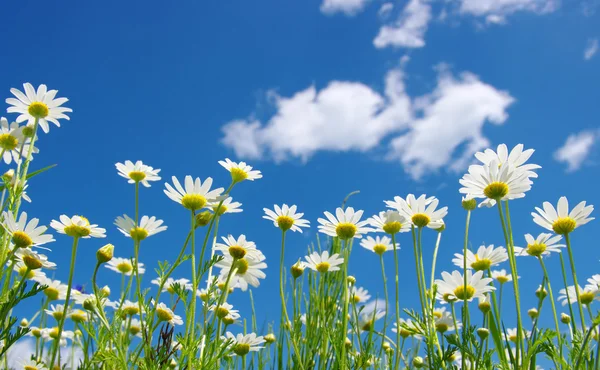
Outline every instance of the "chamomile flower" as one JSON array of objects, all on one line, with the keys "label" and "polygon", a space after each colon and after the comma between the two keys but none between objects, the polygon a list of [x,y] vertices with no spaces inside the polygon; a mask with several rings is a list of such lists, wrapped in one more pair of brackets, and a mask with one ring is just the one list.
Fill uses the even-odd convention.
[{"label": "chamomile flower", "polygon": [[167,226],[161,226],[164,220],[160,220],[153,216],[152,217],[144,216],[140,219],[140,223],[136,227],[135,221],[125,214],[116,218],[114,223],[120,232],[126,236],[130,237],[136,241],[141,241],[150,236],[154,235],[167,229]]},{"label": "chamomile flower", "polygon": [[559,235],[552,236],[554,235],[547,233],[541,233],[535,238],[530,234],[526,234],[525,237],[527,243],[527,247],[523,248],[514,246],[515,256],[524,256],[528,255],[536,257],[547,256],[554,252],[559,253],[561,252],[560,248],[564,248],[566,246],[562,244],[557,244],[563,237]]},{"label": "chamomile flower", "polygon": [[291,230],[293,231],[302,233],[301,227],[309,227],[310,225],[309,221],[302,219],[304,213],[296,213],[297,207],[296,205],[289,206],[286,204],[281,205],[283,206],[274,205],[274,211],[267,208],[262,208],[265,214],[262,218],[273,221],[274,226],[279,228],[283,231]]},{"label": "chamomile flower", "polygon": [[43,268],[46,269],[52,269],[56,268],[56,264],[49,261],[46,255],[40,254],[30,249],[26,249],[20,248],[15,252],[16,258],[20,261],[31,270],[35,270]]},{"label": "chamomile flower", "polygon": [[62,283],[58,280],[54,280],[44,277],[46,278],[41,279],[38,281],[41,285],[46,286],[44,293],[49,301],[62,300],[66,298],[67,285]]},{"label": "chamomile flower", "polygon": [[[579,297],[581,303],[587,306],[591,304],[595,300],[600,300],[600,292],[599,287],[587,284],[584,288],[578,287]],[[567,290],[563,289],[560,290],[558,300],[564,306],[570,301],[571,304],[577,303],[577,293],[574,286],[569,286]],[[568,291],[568,297],[566,296]]]},{"label": "chamomile flower", "polygon": [[42,245],[54,241],[53,236],[49,234],[43,234],[47,231],[47,226],[39,226],[39,219],[33,218],[27,222],[28,217],[26,212],[22,212],[19,217],[18,222],[13,216],[12,212],[3,212],[2,217],[4,221],[2,224],[3,228],[11,235],[11,240],[16,248],[25,248]]},{"label": "chamomile flower", "polygon": [[158,181],[162,178],[157,174],[162,170],[158,169],[154,169],[153,167],[143,164],[143,162],[139,160],[134,163],[127,159],[124,163],[116,163],[115,165],[118,172],[119,176],[126,178],[130,184],[140,183],[146,187],[150,187],[150,181]]},{"label": "chamomile flower", "polygon": [[531,149],[523,150],[523,144],[516,145],[509,153],[506,144],[500,144],[497,148],[497,152],[496,152],[489,148],[482,152],[475,153],[475,157],[484,164],[487,165],[494,161],[501,165],[508,164],[517,170],[525,172],[528,177],[537,178],[537,174],[533,171],[542,168],[539,165],[526,163],[535,150]]},{"label": "chamomile flower", "polygon": [[235,354],[239,356],[244,356],[250,352],[254,352],[264,348],[262,345],[265,341],[262,336],[258,336],[254,333],[246,334],[246,335],[239,333],[235,336],[230,332],[226,332],[226,335],[221,339],[230,343],[230,347]]},{"label": "chamomile flower", "polygon": [[68,316],[73,322],[78,323],[87,322],[88,320],[88,314],[86,311],[79,309],[75,309],[70,312]]},{"label": "chamomile flower", "polygon": [[372,297],[369,294],[368,290],[364,289],[365,288],[353,286],[350,293],[350,300],[357,304],[362,303],[364,303],[370,299]]},{"label": "chamomile flower", "polygon": [[412,225],[419,228],[426,227],[433,229],[439,229],[443,224],[443,219],[447,214],[447,207],[443,207],[437,210],[436,209],[440,201],[434,197],[428,197],[424,194],[416,198],[413,194],[409,194],[405,200],[400,197],[395,197],[393,201],[384,201],[389,208],[393,208],[406,218]]},{"label": "chamomile flower", "polygon": [[[471,268],[477,271],[484,271],[505,261],[508,260],[508,255],[506,249],[503,247],[494,248],[494,245],[487,246],[483,245],[478,248],[476,254],[467,249],[466,261],[467,259],[467,268]],[[457,266],[463,268],[464,266],[464,259],[463,254],[456,253],[455,258],[451,261]]]},{"label": "chamomile flower", "polygon": [[[134,273],[133,264],[131,259],[118,257],[113,257],[110,261],[103,265],[107,268],[118,273],[128,276],[130,276]],[[139,274],[143,274],[145,271],[144,264],[138,261],[138,270]]]},{"label": "chamomile flower", "polygon": [[58,127],[60,127],[59,119],[64,119],[69,120],[69,117],[65,114],[73,111],[69,108],[61,106],[69,100],[66,98],[56,98],[57,90],[48,90],[45,84],[40,85],[36,91],[30,83],[24,83],[25,94],[16,88],[11,88],[11,92],[16,98],[10,98],[6,99],[6,103],[12,106],[6,109],[8,113],[20,113],[15,122],[20,123],[26,121],[28,125],[33,125],[37,119],[40,126],[46,134],[49,132],[49,127],[48,122],[52,122]]},{"label": "chamomile flower", "polygon": [[120,309],[121,312],[128,316],[132,316],[141,314],[140,313],[140,308],[138,302],[134,302],[127,300],[125,300],[122,305]]},{"label": "chamomile flower", "polygon": [[[517,328],[506,328],[506,333],[502,333],[502,334],[504,341],[516,343],[518,338],[518,332]],[[526,339],[530,338],[531,334],[531,331],[523,330],[522,334],[522,338]]]},{"label": "chamomile flower", "polygon": [[443,312],[439,317],[437,316],[434,317],[434,323],[436,330],[440,333],[444,333],[462,328],[462,324],[458,321],[456,321],[456,328],[454,324],[455,320],[452,315],[448,312]]},{"label": "chamomile flower", "polygon": [[338,237],[343,240],[348,240],[354,238],[361,238],[363,234],[370,232],[372,228],[365,227],[370,222],[366,221],[359,221],[363,214],[363,210],[355,211],[353,207],[349,207],[344,210],[341,208],[337,208],[335,216],[329,212],[323,212],[327,219],[319,218],[318,221],[321,224],[318,228],[320,232],[333,237]]},{"label": "chamomile flower", "polygon": [[[30,147],[30,139],[23,136],[22,129],[18,123],[14,122],[9,125],[8,121],[4,117],[0,117],[0,149],[2,152],[2,159],[7,164],[11,164],[12,162],[19,163],[21,159],[21,155],[29,153]],[[32,153],[38,153],[38,148],[32,148]]]},{"label": "chamomile flower", "polygon": [[38,282],[46,278],[46,274],[39,269],[33,270],[27,266],[24,262],[17,260],[14,264],[13,270],[17,272],[21,277],[25,277],[26,279]]},{"label": "chamomile flower", "polygon": [[217,305],[213,305],[209,307],[209,311],[215,312],[216,316],[222,319],[228,315],[237,316],[236,318],[240,318],[239,311],[239,310],[234,309],[232,305],[226,302],[221,303],[223,304]]},{"label": "chamomile flower", "polygon": [[358,328],[362,331],[369,331],[373,329],[376,321],[380,319],[386,315],[385,305],[385,301],[381,300],[376,300],[366,304],[363,308],[358,315]]},{"label": "chamomile flower", "polygon": [[[53,327],[51,328],[46,328],[42,329],[42,338],[48,341],[58,340],[59,335],[59,331],[58,327]],[[74,331],[63,330],[60,336],[60,343],[59,341],[60,346],[67,346],[67,339],[73,340],[74,336]]]},{"label": "chamomile flower", "polygon": [[481,198],[486,199],[478,206],[491,206],[495,205],[497,201],[518,199],[524,197],[526,192],[530,190],[532,183],[526,172],[517,170],[509,164],[499,165],[499,162],[494,160],[488,164],[480,165],[471,165],[467,172],[459,182],[463,186],[459,191],[463,194],[469,194],[475,198]]},{"label": "chamomile flower", "polygon": [[242,203],[238,202],[233,202],[233,197],[229,197],[222,201],[212,201],[208,202],[207,207],[211,208],[216,214],[218,210],[218,215],[222,215],[226,213],[240,213],[244,210],[241,209]]},{"label": "chamomile flower", "polygon": [[31,359],[20,362],[20,366],[22,366],[22,369],[27,370],[45,370],[49,369],[42,363],[38,363],[36,360]]},{"label": "chamomile flower", "polygon": [[241,234],[237,239],[230,235],[226,237],[222,237],[223,243],[216,243],[214,249],[223,252],[223,254],[228,254],[235,259],[247,258],[248,259],[255,259],[259,258],[262,254],[256,247],[255,243],[247,240],[245,235]]},{"label": "chamomile flower", "polygon": [[[60,304],[56,304],[58,305],[51,305],[49,309],[45,309],[45,312],[59,322],[63,319],[63,317],[64,305]],[[67,309],[67,317],[69,314],[71,309]]]},{"label": "chamomile flower", "polygon": [[404,319],[400,318],[400,322],[398,323],[395,322],[391,330],[392,332],[397,333],[400,329],[400,335],[404,338],[411,336],[417,339],[421,339],[421,331],[418,327],[417,324],[410,319]]},{"label": "chamomile flower", "polygon": [[221,268],[219,280],[225,281],[231,269],[235,269],[235,273],[231,277],[229,283],[229,288],[234,287],[238,284],[242,291],[246,291],[249,285],[257,288],[260,284],[259,279],[264,279],[266,276],[263,270],[267,268],[267,264],[264,262],[265,256],[259,252],[255,258],[242,258],[235,260],[229,255],[225,255],[224,258],[214,266]]},{"label": "chamomile flower", "polygon": [[[175,294],[175,285],[179,285],[181,289],[185,289],[189,290],[193,289],[189,279],[182,278],[178,279],[174,279],[169,276],[163,285],[163,292],[167,292],[171,294]],[[160,286],[160,281],[158,278],[152,280],[151,283]]]},{"label": "chamomile flower", "polygon": [[593,288],[598,289],[600,290],[600,274],[595,274],[597,275],[594,275],[590,278],[587,279],[588,284],[593,290]]},{"label": "chamomile flower", "polygon": [[224,189],[220,188],[210,190],[214,179],[207,177],[203,184],[199,178],[194,179],[189,175],[185,177],[184,186],[185,184],[185,189],[174,175],[172,179],[174,187],[167,183],[165,183],[165,188],[164,193],[172,200],[183,205],[183,207],[189,210],[194,211],[200,210],[206,206],[208,202],[213,202],[220,199],[219,198]]},{"label": "chamomile flower", "polygon": [[104,238],[106,230],[95,224],[90,224],[87,218],[75,215],[76,216],[69,217],[65,215],[60,215],[60,221],[52,220],[50,226],[60,233],[76,238],[89,238],[93,237],[98,238]]},{"label": "chamomile flower", "polygon": [[140,320],[136,318],[132,318],[129,324],[129,334],[133,335],[134,336],[142,337],[141,332],[142,329]]},{"label": "chamomile flower", "polygon": [[374,231],[380,232],[384,232],[391,235],[395,234],[399,232],[407,232],[411,230],[411,225],[409,221],[402,215],[397,211],[391,210],[386,211],[382,211],[377,215],[375,215],[368,219],[369,224],[374,228]]},{"label": "chamomile flower", "polygon": [[307,262],[305,266],[317,272],[324,273],[330,271],[340,271],[340,265],[344,264],[344,259],[340,258],[339,254],[335,253],[330,256],[328,251],[324,251],[320,254],[316,251],[305,257]]},{"label": "chamomile flower", "polygon": [[[373,252],[379,255],[381,255],[387,251],[390,251],[394,249],[394,247],[390,238],[386,236],[381,237],[377,235],[375,238],[368,236],[364,239],[362,239],[360,245],[364,248]],[[400,249],[399,243],[396,241],[396,249]]]},{"label": "chamomile flower", "polygon": [[459,300],[466,300],[470,302],[475,298],[485,297],[485,294],[495,289],[496,288],[489,284],[492,282],[492,278],[483,278],[483,271],[477,271],[474,275],[470,269],[465,272],[467,275],[467,279],[466,290],[465,287],[463,275],[458,271],[453,271],[452,274],[446,272],[442,272],[442,279],[436,279],[434,283],[438,286],[437,297],[439,299],[448,302]]},{"label": "chamomile flower", "polygon": [[163,303],[159,303],[156,307],[156,314],[160,322],[166,322],[172,325],[183,325],[183,321],[181,316],[177,315],[168,307]]},{"label": "chamomile flower", "polygon": [[571,232],[578,227],[583,225],[595,219],[588,217],[595,208],[591,205],[587,206],[585,201],[580,202],[570,213],[569,210],[569,206],[567,198],[563,196],[559,199],[556,210],[549,202],[543,202],[543,209],[536,207],[537,213],[533,212],[531,214],[534,222],[543,227],[560,235],[567,234]]},{"label": "chamomile flower", "polygon": [[491,273],[492,278],[502,284],[513,281],[513,276],[504,269],[500,269],[502,270],[493,270]]},{"label": "chamomile flower", "polygon": [[234,183],[240,182],[244,180],[248,180],[253,181],[262,178],[261,172],[257,170],[253,170],[251,166],[248,165],[244,162],[238,162],[240,163],[233,162],[228,158],[226,158],[225,161],[219,161],[218,163],[230,172],[232,179]]}]

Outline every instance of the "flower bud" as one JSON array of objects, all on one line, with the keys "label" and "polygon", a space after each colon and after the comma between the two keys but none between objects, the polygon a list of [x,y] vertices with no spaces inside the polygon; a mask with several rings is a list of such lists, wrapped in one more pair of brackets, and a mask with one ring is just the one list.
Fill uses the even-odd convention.
[{"label": "flower bud", "polygon": [[291,274],[294,278],[295,279],[299,278],[303,274],[305,267],[305,265],[300,261],[299,261],[293,265],[292,266],[290,269]]},{"label": "flower bud", "polygon": [[2,178],[5,183],[9,183],[11,182],[13,178],[15,173],[14,169],[11,169],[7,171],[2,175]]},{"label": "flower bud", "polygon": [[345,339],[345,343],[344,343],[347,349],[351,348],[352,347],[352,343],[350,339],[347,336]]},{"label": "flower bud", "polygon": [[416,356],[413,360],[412,362],[414,367],[417,368],[423,368],[425,365],[423,358],[419,356]]},{"label": "flower bud", "polygon": [[532,308],[528,310],[528,314],[529,316],[532,320],[537,318],[539,315],[539,313],[537,309],[536,308]]},{"label": "flower bud", "polygon": [[20,323],[20,326],[23,327],[28,327],[29,325],[29,323],[27,319],[23,318]]},{"label": "flower bud", "polygon": [[209,224],[212,219],[213,215],[210,211],[203,211],[195,216],[195,227],[197,228],[199,227],[203,227]]},{"label": "flower bud", "polygon": [[95,303],[93,299],[92,298],[88,298],[84,300],[83,304],[83,308],[88,311],[92,311],[91,312],[95,311]]},{"label": "flower bud", "polygon": [[355,285],[356,281],[356,278],[353,276],[348,276],[347,279],[347,283],[352,286]]},{"label": "flower bud", "polygon": [[105,286],[101,288],[100,293],[101,297],[106,298],[109,296],[110,296],[111,291],[109,286],[107,285],[105,285]]},{"label": "flower bud", "polygon": [[24,137],[28,138],[32,138],[34,134],[34,128],[32,125],[28,125],[22,128],[22,133]]},{"label": "flower bud", "polygon": [[462,202],[462,206],[464,210],[470,211],[474,210],[477,206],[477,202],[474,198],[470,198],[468,195],[467,197],[463,197]]},{"label": "flower bud", "polygon": [[561,313],[561,319],[560,319],[563,324],[570,324],[571,320],[571,317],[568,315],[564,313]]},{"label": "flower bud", "polygon": [[483,301],[478,304],[478,307],[482,313],[486,314],[487,313],[491,310],[491,306],[490,302],[486,301]]},{"label": "flower bud", "polygon": [[171,369],[175,369],[177,366],[177,362],[176,360],[172,358],[169,364],[169,368]]},{"label": "flower bud", "polygon": [[98,263],[101,264],[108,262],[113,259],[114,251],[114,245],[110,244],[106,244],[106,245],[102,247],[97,251],[96,255]]},{"label": "flower bud", "polygon": [[478,328],[477,331],[477,333],[481,340],[485,340],[489,335],[489,330],[486,328]]},{"label": "flower bud", "polygon": [[547,295],[547,291],[541,286],[536,290],[535,294],[537,298],[543,300]]},{"label": "flower bud", "polygon": [[276,338],[274,334],[272,333],[270,333],[264,336],[265,343],[266,342],[268,344],[274,343],[276,340]]}]

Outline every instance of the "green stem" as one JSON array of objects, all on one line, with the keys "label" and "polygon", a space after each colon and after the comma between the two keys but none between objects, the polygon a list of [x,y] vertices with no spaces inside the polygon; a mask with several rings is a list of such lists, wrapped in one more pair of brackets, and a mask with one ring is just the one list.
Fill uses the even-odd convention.
[{"label": "green stem", "polygon": [[[395,274],[395,293],[396,297],[395,302],[395,310],[397,330],[397,342],[395,343],[400,343],[400,307],[399,303],[400,299],[399,290],[399,268],[397,248],[396,247],[395,234],[391,234],[393,249],[394,258]],[[399,366],[400,356],[398,349],[393,356],[395,356],[394,367],[396,370]]]},{"label": "green stem", "polygon": [[[186,337],[189,344],[194,343],[195,339],[195,313],[197,297],[195,288],[191,293],[191,298],[189,315],[187,319],[188,323],[186,325],[186,333],[190,332]],[[191,217],[190,229],[191,235],[191,257],[192,277],[193,287],[197,287],[198,285],[196,273],[195,239],[195,211],[191,210]],[[195,350],[192,345],[188,345],[189,352],[188,353],[188,368],[192,369],[192,362],[195,355]]]},{"label": "green stem", "polygon": [[[464,287],[463,285],[464,292],[467,292],[467,257],[469,228],[470,226],[471,210],[468,210],[466,220],[465,233],[463,251],[463,279]],[[463,322],[464,326],[462,332],[463,335],[462,342],[466,344],[466,334],[468,327],[466,318],[468,315],[468,304],[465,298],[464,304],[463,317]],[[466,361],[465,360],[465,351],[464,346],[461,346],[461,358],[463,359],[461,362],[461,369],[464,370]],[[455,329],[458,331],[458,328]],[[466,293],[465,296],[466,299]]]},{"label": "green stem", "polygon": [[585,334],[586,330],[584,312],[583,314],[583,309],[580,298],[579,286],[576,273],[574,260],[570,241],[570,237],[568,233],[564,235],[567,247],[571,269],[573,279],[574,283],[577,301],[578,306],[580,315],[582,328],[582,332]]},{"label": "green stem", "polygon": [[548,290],[549,295],[555,324],[555,328],[557,333],[557,339],[559,347],[559,353],[562,358],[562,336],[560,332],[560,328],[557,313],[553,296],[553,292],[551,286],[549,278],[545,265],[541,256],[539,256],[538,259],[542,268],[546,282],[547,282]]},{"label": "green stem", "polygon": [[[384,291],[385,301],[385,313],[383,326],[382,333],[387,333],[387,322],[389,311],[389,301],[387,285],[387,281],[384,264],[383,254],[380,255],[380,260],[382,275],[382,279]],[[378,358],[382,358],[384,340],[382,339]]]},{"label": "green stem", "polygon": [[[570,315],[571,319],[571,325],[572,331],[575,332],[576,331],[575,320],[574,312],[573,312],[571,300],[570,295],[568,289],[568,284],[566,275],[566,271],[565,267],[564,260],[562,253],[559,253],[559,257],[561,264],[561,269],[565,291],[565,293],[567,300]],[[571,338],[572,336],[573,333],[571,333]]]},{"label": "green stem", "polygon": [[[347,240],[345,240],[343,254],[344,258],[343,271],[343,298],[344,302],[343,306],[342,327],[342,343],[345,339],[346,335],[348,320],[348,312],[349,300],[348,283],[347,279],[348,275],[349,254],[350,242]],[[346,369],[346,346],[342,344],[341,346],[341,360],[340,358],[341,369]]]}]

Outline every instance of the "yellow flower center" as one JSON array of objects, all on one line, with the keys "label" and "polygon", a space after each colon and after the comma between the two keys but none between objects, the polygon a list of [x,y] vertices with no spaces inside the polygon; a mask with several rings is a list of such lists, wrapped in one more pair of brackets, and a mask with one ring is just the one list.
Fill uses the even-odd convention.
[{"label": "yellow flower center", "polygon": [[364,322],[363,325],[361,327],[362,330],[365,331],[370,331],[373,326],[374,323],[372,319],[371,321]]},{"label": "yellow flower center", "polygon": [[34,126],[32,125],[28,125],[22,128],[22,134],[26,137],[30,138],[33,137],[34,133]]},{"label": "yellow flower center", "polygon": [[141,331],[141,327],[136,325],[131,325],[129,329],[130,334],[135,336],[136,335]]},{"label": "yellow flower center", "polygon": [[233,346],[233,351],[239,356],[245,356],[250,350],[250,345],[246,343],[238,343]]},{"label": "yellow flower center", "polygon": [[[32,279],[35,275],[35,273],[25,265],[24,265],[19,268],[18,272],[21,277],[25,277],[27,279]],[[26,274],[28,275],[25,276],[25,274]]]},{"label": "yellow flower center", "polygon": [[541,243],[536,243],[532,244],[528,244],[526,251],[529,255],[537,257],[541,256],[545,251],[546,251],[547,247],[545,244]]},{"label": "yellow flower center", "polygon": [[222,318],[223,323],[226,325],[230,325],[234,323],[235,323],[235,318],[234,320],[232,316],[226,316]]},{"label": "yellow flower center", "polygon": [[480,260],[477,254],[475,254],[475,262],[471,263],[471,267],[475,270],[478,271],[482,271],[487,270],[490,268],[491,264],[492,263],[490,259],[485,258]]},{"label": "yellow flower center", "polygon": [[321,262],[316,265],[316,270],[321,273],[324,273],[328,271],[330,267],[330,264],[327,262]]},{"label": "yellow flower center", "polygon": [[56,339],[58,338],[59,331],[57,327],[53,327],[48,333],[48,334],[51,338]]},{"label": "yellow flower center", "polygon": [[200,299],[205,302],[208,302],[209,298],[209,297],[208,293],[204,292],[199,294]]},{"label": "yellow flower center", "polygon": [[38,328],[31,328],[31,333],[34,337],[39,338],[41,335],[41,330]]},{"label": "yellow flower center", "polygon": [[230,171],[232,179],[235,182],[239,182],[247,179],[249,177],[248,176],[247,172],[239,168],[232,168]]},{"label": "yellow flower center", "polygon": [[70,317],[74,322],[79,323],[86,321],[87,321],[87,315],[85,311],[80,310],[76,310],[71,313]]},{"label": "yellow flower center", "polygon": [[80,237],[84,237],[89,236],[90,232],[91,234],[91,230],[89,227],[90,223],[89,222],[86,218],[80,216],[80,218],[84,221],[84,225],[79,225],[73,224],[65,227],[64,230],[65,234],[70,236],[79,238]]},{"label": "yellow flower center", "polygon": [[26,233],[22,231],[15,231],[12,237],[12,241],[17,248],[25,248],[30,247],[33,243],[33,242],[30,236]]},{"label": "yellow flower center", "polygon": [[483,192],[485,196],[490,199],[499,200],[506,196],[509,191],[508,185],[503,182],[492,182],[484,188]]},{"label": "yellow flower center", "polygon": [[[135,315],[139,313],[139,308],[136,306],[130,305],[123,308],[123,312],[127,315],[131,316]],[[158,310],[157,311],[158,313]]]},{"label": "yellow flower center", "polygon": [[576,221],[570,217],[566,216],[568,217],[561,217],[556,220],[552,225],[552,228],[556,234],[562,235],[567,234],[571,232],[575,229],[576,225]]},{"label": "yellow flower center", "polygon": [[43,265],[42,260],[38,259],[31,255],[26,255],[22,257],[23,262],[27,268],[28,267],[31,271],[32,270],[40,269]]},{"label": "yellow flower center", "polygon": [[429,224],[430,220],[430,217],[426,214],[422,213],[418,213],[413,215],[411,219],[413,224],[418,227],[423,228],[421,227],[425,227]]},{"label": "yellow flower center", "polygon": [[181,202],[182,204],[185,208],[193,211],[198,210],[204,207],[205,206],[207,201],[205,197],[199,194],[188,194],[184,195]]},{"label": "yellow flower center", "polygon": [[339,223],[336,228],[336,233],[339,238],[343,240],[347,240],[353,238],[357,231],[357,226],[351,223]]},{"label": "yellow flower center", "polygon": [[[223,204],[219,207],[218,204],[212,207],[213,211],[219,215],[222,215],[226,213],[227,211],[227,206]],[[217,211],[218,208],[218,212]]]},{"label": "yellow flower center", "polygon": [[59,296],[59,290],[53,287],[49,287],[44,290],[45,295],[47,296],[49,300],[57,300]]},{"label": "yellow flower center", "polygon": [[138,182],[143,181],[146,177],[146,173],[145,173],[142,171],[131,171],[128,175],[133,181]]},{"label": "yellow flower center", "polygon": [[589,305],[594,300],[595,296],[596,295],[592,292],[581,292],[580,295],[580,299],[581,303],[585,305]]},{"label": "yellow flower center", "polygon": [[160,321],[169,321],[173,319],[173,315],[171,311],[166,309],[161,308],[157,308],[156,313]]},{"label": "yellow flower center", "polygon": [[433,314],[434,317],[438,318],[438,319],[442,317],[442,312],[438,311],[434,311]]},{"label": "yellow flower center", "polygon": [[448,302],[449,303],[455,302],[457,299],[449,293],[444,293],[442,297],[444,301]]},{"label": "yellow flower center", "polygon": [[373,250],[376,254],[381,255],[385,252],[387,251],[387,246],[382,244],[377,244],[373,246]]},{"label": "yellow flower center", "polygon": [[247,254],[246,249],[238,245],[234,245],[229,247],[229,254],[235,259],[241,259]]},{"label": "yellow flower center", "polygon": [[355,294],[353,294],[351,298],[354,303],[360,303],[361,301],[361,297]]},{"label": "yellow flower center", "polygon": [[118,263],[116,267],[118,271],[124,274],[129,273],[133,270],[133,268],[132,264],[128,261],[123,261],[125,262]]},{"label": "yellow flower center", "polygon": [[392,235],[397,233],[401,230],[402,226],[402,224],[398,221],[392,221],[394,222],[389,222],[384,224],[383,226],[383,230],[387,233]]},{"label": "yellow flower center", "polygon": [[36,366],[29,365],[25,365],[23,369],[26,370],[38,370],[38,367]]},{"label": "yellow flower center", "polygon": [[10,151],[15,149],[18,145],[18,139],[14,136],[10,135],[12,134],[5,133],[0,135],[0,147],[4,150]]},{"label": "yellow flower center", "polygon": [[509,341],[514,342],[516,343],[517,339],[517,335],[515,334],[511,335],[508,336]]},{"label": "yellow flower center", "polygon": [[144,240],[149,234],[147,230],[141,227],[135,227],[130,230],[130,236],[131,236],[133,240],[138,241],[138,242]]},{"label": "yellow flower center", "polygon": [[222,319],[229,314],[229,310],[226,308],[221,306],[216,309],[216,316]]},{"label": "yellow flower center", "polygon": [[475,288],[469,285],[466,286],[466,291],[464,285],[459,285],[461,286],[456,287],[453,292],[454,296],[460,300],[468,300],[472,298],[474,296],[475,292]]},{"label": "yellow flower center", "polygon": [[49,109],[47,105],[41,102],[34,102],[29,105],[28,109],[28,113],[35,118],[43,118],[47,117],[49,113]]},{"label": "yellow flower center", "polygon": [[290,229],[294,224],[294,220],[292,217],[286,216],[279,216],[277,219],[277,223],[279,227],[281,230],[286,231]]},{"label": "yellow flower center", "polygon": [[504,275],[500,275],[496,277],[496,279],[499,283],[503,284],[508,282],[509,280],[508,276]]},{"label": "yellow flower center", "polygon": [[237,268],[237,275],[243,275],[248,271],[249,265],[248,261],[244,258],[240,258],[242,259],[237,260],[235,264],[235,268]]},{"label": "yellow flower center", "polygon": [[53,318],[54,318],[58,321],[62,320],[63,316],[63,312],[61,308],[60,310],[54,311],[52,314]]},{"label": "yellow flower center", "polygon": [[448,331],[449,327],[447,324],[443,323],[440,323],[436,324],[436,330],[441,333]]}]

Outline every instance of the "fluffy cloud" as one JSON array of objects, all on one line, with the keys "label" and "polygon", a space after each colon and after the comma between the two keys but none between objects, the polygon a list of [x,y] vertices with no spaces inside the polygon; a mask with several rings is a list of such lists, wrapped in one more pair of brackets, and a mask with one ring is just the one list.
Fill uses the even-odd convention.
[{"label": "fluffy cloud", "polygon": [[320,9],[322,13],[328,14],[343,13],[349,16],[353,16],[363,10],[366,5],[370,0],[323,0]]},{"label": "fluffy cloud", "polygon": [[600,136],[600,132],[596,131],[588,131],[573,134],[568,137],[564,145],[557,150],[554,154],[555,160],[567,164],[567,172],[572,172],[578,170],[584,163],[584,162],[589,156],[596,142]]},{"label": "fluffy cloud", "polygon": [[[26,339],[22,339],[9,348],[7,357],[8,367],[11,369],[22,369],[23,367],[21,363],[30,359],[35,352],[35,340],[27,338]],[[60,351],[60,355],[63,364],[68,364],[66,368],[71,368],[72,363],[76,365],[80,363],[83,359],[83,354],[80,348],[76,348],[73,358],[72,355],[72,349],[69,345],[68,347],[61,347]]]},{"label": "fluffy cloud", "polygon": [[425,46],[424,36],[427,30],[431,17],[431,7],[426,0],[410,0],[398,17],[393,23],[387,24],[382,26],[379,31],[373,42],[376,48],[384,48],[390,46],[396,47],[419,48]]},{"label": "fluffy cloud", "polygon": [[559,0],[456,0],[459,4],[459,12],[463,14],[467,14],[479,17],[484,17],[488,23],[503,23],[507,16],[520,11],[527,11],[542,14],[554,11],[559,7]]},{"label": "fluffy cloud", "polygon": [[584,60],[590,60],[598,51],[599,47],[599,43],[598,39],[589,39],[587,43],[586,47],[584,51]]},{"label": "fluffy cloud", "polygon": [[412,99],[405,91],[403,68],[399,67],[389,70],[386,76],[384,93],[380,93],[360,82],[333,81],[320,91],[311,86],[288,97],[275,95],[276,114],[264,123],[256,119],[234,120],[224,125],[222,142],[234,151],[238,157],[250,159],[272,159],[278,162],[295,158],[306,161],[318,151],[346,152],[350,151],[365,152],[375,149],[386,148],[386,158],[402,163],[407,173],[415,179],[449,166],[452,171],[462,168],[472,153],[489,144],[481,129],[487,121],[501,125],[507,118],[506,108],[515,100],[508,94],[482,82],[473,74],[463,73],[455,77],[445,68],[441,68],[436,88],[430,94]]}]

